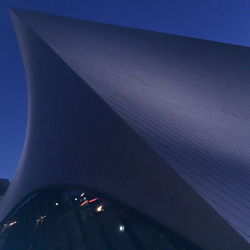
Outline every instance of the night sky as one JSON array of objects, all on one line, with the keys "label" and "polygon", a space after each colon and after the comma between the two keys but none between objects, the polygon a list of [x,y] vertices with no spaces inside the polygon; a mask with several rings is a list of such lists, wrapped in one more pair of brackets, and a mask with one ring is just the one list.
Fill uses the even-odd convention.
[{"label": "night sky", "polygon": [[250,0],[139,0],[11,0],[0,0],[0,114],[0,177],[11,179],[18,164],[22,151],[25,135],[27,120],[27,91],[24,72],[19,50],[8,12],[8,7],[17,7],[68,16],[110,23],[181,35],[247,46],[250,46]]}]

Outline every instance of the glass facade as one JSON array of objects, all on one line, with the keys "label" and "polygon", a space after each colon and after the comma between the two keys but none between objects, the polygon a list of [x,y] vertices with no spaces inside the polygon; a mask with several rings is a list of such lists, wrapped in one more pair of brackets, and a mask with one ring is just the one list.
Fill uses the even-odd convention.
[{"label": "glass facade", "polygon": [[128,209],[125,209],[114,202],[110,202],[100,198],[81,191],[44,190],[32,195],[16,209],[0,227],[0,250],[149,250],[200,249],[177,234]]}]

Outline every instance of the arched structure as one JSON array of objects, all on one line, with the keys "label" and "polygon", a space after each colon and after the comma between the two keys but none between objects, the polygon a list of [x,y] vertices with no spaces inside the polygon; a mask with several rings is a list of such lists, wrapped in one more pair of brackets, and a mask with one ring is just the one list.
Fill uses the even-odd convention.
[{"label": "arched structure", "polygon": [[29,119],[25,146],[20,166],[1,205],[0,220],[7,220],[9,214],[18,210],[18,206],[33,194],[47,188],[85,189],[110,199],[147,217],[193,244],[189,249],[195,246],[206,249],[249,249],[249,226],[250,156],[249,152],[250,132],[249,108],[250,78],[250,48],[243,47],[135,29],[20,10],[12,10],[11,15],[21,49],[28,81],[29,97]]}]

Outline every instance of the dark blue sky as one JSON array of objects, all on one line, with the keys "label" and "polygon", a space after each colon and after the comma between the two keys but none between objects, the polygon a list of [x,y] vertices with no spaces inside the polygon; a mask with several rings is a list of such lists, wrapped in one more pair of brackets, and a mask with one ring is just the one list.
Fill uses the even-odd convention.
[{"label": "dark blue sky", "polygon": [[0,106],[0,176],[11,179],[18,164],[23,146],[27,121],[27,92],[24,71],[21,60],[19,50],[9,16],[7,8],[11,6],[75,17],[140,28],[212,40],[248,46],[250,45],[250,0],[11,0],[0,0],[0,7]]}]

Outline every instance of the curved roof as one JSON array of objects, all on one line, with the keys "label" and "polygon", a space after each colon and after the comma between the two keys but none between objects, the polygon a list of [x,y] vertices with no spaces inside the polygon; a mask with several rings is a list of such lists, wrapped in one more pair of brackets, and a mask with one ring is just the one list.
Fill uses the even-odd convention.
[{"label": "curved roof", "polygon": [[[43,186],[61,184],[84,185],[104,192],[155,218],[162,223],[192,240],[203,248],[218,249],[247,249],[250,231],[249,219],[250,175],[250,156],[249,152],[250,138],[249,94],[250,90],[250,48],[116,26],[37,13],[15,10],[12,15],[23,55],[29,81],[30,101],[29,127],[23,161],[17,172],[16,177],[5,201],[5,212],[31,191]],[[157,204],[145,205],[145,191],[154,197]],[[69,166],[87,177],[73,175],[71,169],[61,165]],[[98,171],[102,174],[102,178],[96,176]],[[66,172],[71,178],[65,179]],[[19,198],[13,203],[14,196]],[[191,223],[193,232],[189,232]]]}]

